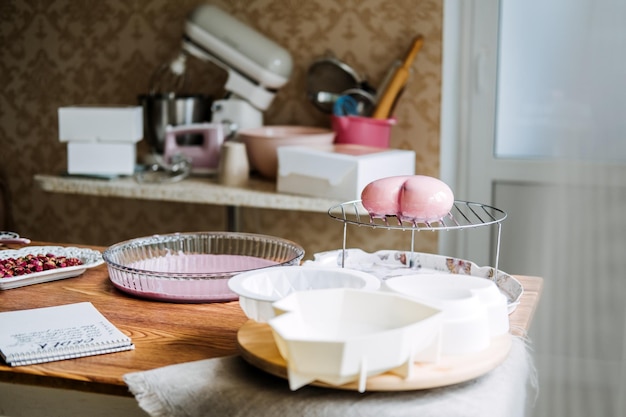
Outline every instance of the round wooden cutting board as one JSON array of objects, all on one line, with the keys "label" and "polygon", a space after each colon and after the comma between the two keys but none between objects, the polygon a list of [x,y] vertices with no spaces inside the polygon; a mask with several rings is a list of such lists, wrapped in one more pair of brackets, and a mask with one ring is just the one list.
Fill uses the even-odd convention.
[{"label": "round wooden cutting board", "polygon": [[[395,374],[389,373],[373,376],[367,379],[366,391],[402,391],[426,389],[446,386],[471,380],[487,373],[503,362],[509,354],[512,344],[512,337],[510,333],[494,338],[489,348],[475,354],[454,356],[444,356],[436,363],[414,363],[415,368],[412,377],[405,379]],[[237,340],[244,360],[258,368],[273,375],[287,379],[286,361],[281,356],[276,346],[270,326],[266,323],[261,323],[251,320],[243,325],[238,332]],[[340,386],[335,386],[316,381],[311,385],[346,390],[358,390],[358,381],[351,382]]]}]

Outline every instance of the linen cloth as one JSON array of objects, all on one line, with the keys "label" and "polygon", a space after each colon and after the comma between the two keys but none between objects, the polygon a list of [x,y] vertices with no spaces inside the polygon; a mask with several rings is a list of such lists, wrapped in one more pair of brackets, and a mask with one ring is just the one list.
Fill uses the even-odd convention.
[{"label": "linen cloth", "polygon": [[522,338],[514,337],[511,351],[503,363],[488,373],[474,380],[450,386],[425,390],[394,392],[359,392],[309,386],[291,392],[287,380],[270,375],[248,364],[239,355],[178,364],[147,371],[125,374],[124,380],[137,400],[140,407],[153,417],[208,417],[215,416],[224,417],[331,416],[352,417],[409,416],[434,417],[524,417],[529,398],[532,403],[536,386],[532,361],[528,346]]}]

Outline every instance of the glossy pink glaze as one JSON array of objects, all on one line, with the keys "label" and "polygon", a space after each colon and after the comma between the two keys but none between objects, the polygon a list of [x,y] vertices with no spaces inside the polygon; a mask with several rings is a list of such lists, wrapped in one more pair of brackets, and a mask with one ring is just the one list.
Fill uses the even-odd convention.
[{"label": "glossy pink glaze", "polygon": [[372,218],[384,218],[388,215],[398,215],[400,212],[400,193],[404,183],[412,176],[394,176],[377,180],[370,183],[364,188],[361,194],[361,202]]},{"label": "glossy pink glaze", "polygon": [[388,216],[396,216],[400,222],[407,222],[414,223],[439,221],[449,213],[454,203],[454,196],[449,186],[437,178],[421,175],[413,175],[411,176],[396,176],[379,179],[368,184],[361,193],[361,202],[372,218],[379,218],[384,219]]},{"label": "glossy pink glaze", "polygon": [[251,256],[222,254],[186,254],[182,254],[168,255],[160,257],[150,258],[130,264],[129,267],[153,272],[185,274],[210,274],[240,272],[277,265],[277,262],[270,260]]},{"label": "glossy pink glaze", "polygon": [[439,221],[449,213],[454,203],[454,196],[452,191],[449,186],[439,179],[432,177],[420,175],[416,175],[411,177],[404,183],[400,192],[400,220],[414,223]]}]

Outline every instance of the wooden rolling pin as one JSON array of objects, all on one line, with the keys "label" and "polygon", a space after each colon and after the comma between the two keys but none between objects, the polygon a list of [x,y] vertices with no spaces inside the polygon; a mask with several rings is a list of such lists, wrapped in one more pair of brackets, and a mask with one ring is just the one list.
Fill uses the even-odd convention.
[{"label": "wooden rolling pin", "polygon": [[423,44],[423,39],[422,35],[418,35],[414,40],[413,43],[402,64],[395,72],[385,91],[383,92],[379,101],[378,102],[372,117],[376,119],[387,119],[390,115],[394,104],[398,96],[406,84],[410,73],[410,68]]}]

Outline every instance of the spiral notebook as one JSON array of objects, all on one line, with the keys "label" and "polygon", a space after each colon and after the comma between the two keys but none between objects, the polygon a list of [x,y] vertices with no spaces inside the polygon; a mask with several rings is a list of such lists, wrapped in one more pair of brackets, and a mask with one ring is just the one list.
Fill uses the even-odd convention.
[{"label": "spiral notebook", "polygon": [[89,302],[84,302],[57,306],[0,313],[0,354],[9,366],[19,366],[129,350],[134,349],[133,341],[109,321]]}]

